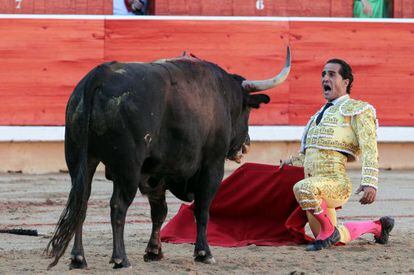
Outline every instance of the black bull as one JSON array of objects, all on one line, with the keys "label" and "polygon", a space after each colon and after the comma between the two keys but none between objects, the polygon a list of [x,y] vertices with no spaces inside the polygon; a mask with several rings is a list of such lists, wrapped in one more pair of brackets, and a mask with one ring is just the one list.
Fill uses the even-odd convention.
[{"label": "black bull", "polygon": [[269,96],[251,93],[268,89],[281,83],[286,78],[290,68],[289,48],[285,68],[279,75],[269,80],[249,81],[237,75],[229,74],[216,65],[196,58],[186,56],[179,58],[148,63],[121,63],[113,62],[100,65],[87,74],[76,87],[67,104],[65,136],[65,156],[72,183],[66,207],[61,215],[54,234],[47,247],[50,256],[55,258],[49,267],[54,266],[65,251],[74,234],[75,239],[72,251],[70,268],[83,268],[87,266],[82,245],[82,228],[90,195],[92,178],[99,161],[105,165],[107,178],[113,181],[113,194],[110,202],[113,237],[113,252],[111,260],[115,268],[130,266],[125,250],[123,235],[126,213],[136,194],[138,188],[148,197],[151,208],[152,232],[144,257],[144,261],[159,260],[163,257],[160,239],[160,229],[168,211],[164,193],[169,190],[180,199],[188,201],[194,199],[197,234],[194,253],[195,260],[207,263],[214,263],[206,238],[206,231],[210,204],[223,176],[225,158],[238,160],[240,150],[248,140],[248,119],[251,108],[259,108],[260,104],[269,102]]}]

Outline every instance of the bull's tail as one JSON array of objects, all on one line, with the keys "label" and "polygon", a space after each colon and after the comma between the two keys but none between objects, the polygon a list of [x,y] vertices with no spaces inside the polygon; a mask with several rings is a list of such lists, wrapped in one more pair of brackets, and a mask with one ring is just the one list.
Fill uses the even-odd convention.
[{"label": "bull's tail", "polygon": [[[76,178],[72,180],[72,188],[70,192],[66,206],[61,215],[58,222],[54,233],[46,248],[47,253],[50,257],[54,257],[53,262],[49,264],[48,269],[49,269],[56,265],[68,246],[70,241],[73,237],[76,230],[81,224],[85,218],[87,203],[87,198],[85,198],[85,183],[87,175],[86,174],[85,168],[81,167]],[[86,166],[83,161],[79,166]]]},{"label": "bull's tail", "polygon": [[72,146],[71,150],[77,150],[73,154],[76,158],[76,164],[70,173],[71,174],[72,186],[66,206],[61,215],[58,222],[54,233],[46,248],[46,252],[50,257],[54,257],[54,261],[48,266],[48,269],[56,265],[68,246],[76,231],[82,224],[86,216],[87,203],[88,199],[87,191],[88,171],[88,146],[89,124],[95,90],[96,91],[101,88],[103,79],[105,74],[104,69],[105,65],[100,65],[92,71],[86,77],[83,94],[84,110],[84,114],[79,123],[74,127],[78,127],[83,130],[77,141],[70,141],[69,132],[71,127],[66,126],[65,142],[76,142],[80,146]]}]

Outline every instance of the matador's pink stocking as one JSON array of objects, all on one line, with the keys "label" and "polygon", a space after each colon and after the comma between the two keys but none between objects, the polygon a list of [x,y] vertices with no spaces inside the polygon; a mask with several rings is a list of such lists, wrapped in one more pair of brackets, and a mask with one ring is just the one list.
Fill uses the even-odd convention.
[{"label": "matador's pink stocking", "polygon": [[323,199],[320,206],[322,210],[322,211],[318,213],[315,214],[314,211],[310,211],[317,221],[319,222],[320,226],[320,231],[317,237],[315,238],[318,240],[324,240],[331,236],[334,231],[335,228],[330,219],[327,213],[327,208],[326,203]]},{"label": "matador's pink stocking", "polygon": [[355,240],[356,239],[362,235],[367,233],[371,233],[375,235],[373,236],[379,237],[381,234],[381,222],[379,221],[365,221],[361,222],[349,222],[344,224],[344,225],[348,230],[350,234],[351,240]]}]

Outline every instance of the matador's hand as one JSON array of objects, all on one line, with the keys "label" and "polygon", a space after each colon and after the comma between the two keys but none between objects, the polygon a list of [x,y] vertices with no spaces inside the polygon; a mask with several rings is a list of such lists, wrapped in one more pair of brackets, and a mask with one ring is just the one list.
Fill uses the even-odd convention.
[{"label": "matador's hand", "polygon": [[364,193],[362,197],[359,201],[362,204],[370,204],[374,202],[376,197],[376,189],[370,186],[360,186],[356,192],[356,194],[359,194],[362,190]]},{"label": "matador's hand", "polygon": [[287,158],[289,159],[281,160],[280,159],[280,164],[279,168],[282,169],[284,169],[282,168],[286,165],[292,165],[292,158]]}]

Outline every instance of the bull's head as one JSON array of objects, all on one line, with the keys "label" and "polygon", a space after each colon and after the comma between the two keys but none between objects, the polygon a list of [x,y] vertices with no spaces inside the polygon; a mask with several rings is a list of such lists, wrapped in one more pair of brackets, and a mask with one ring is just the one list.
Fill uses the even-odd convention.
[{"label": "bull's head", "polygon": [[244,95],[242,115],[242,119],[238,121],[238,125],[232,130],[238,133],[233,133],[234,141],[233,139],[232,144],[227,156],[228,159],[240,163],[243,155],[248,153],[250,145],[250,138],[248,134],[248,120],[251,108],[259,108],[262,103],[267,104],[270,100],[269,96],[262,94],[255,94],[256,92],[263,91],[276,87],[285,81],[290,71],[291,66],[290,50],[289,46],[287,49],[286,62],[284,67],[279,74],[272,78],[264,80],[247,80],[237,75],[233,75],[233,78],[240,82]]}]

